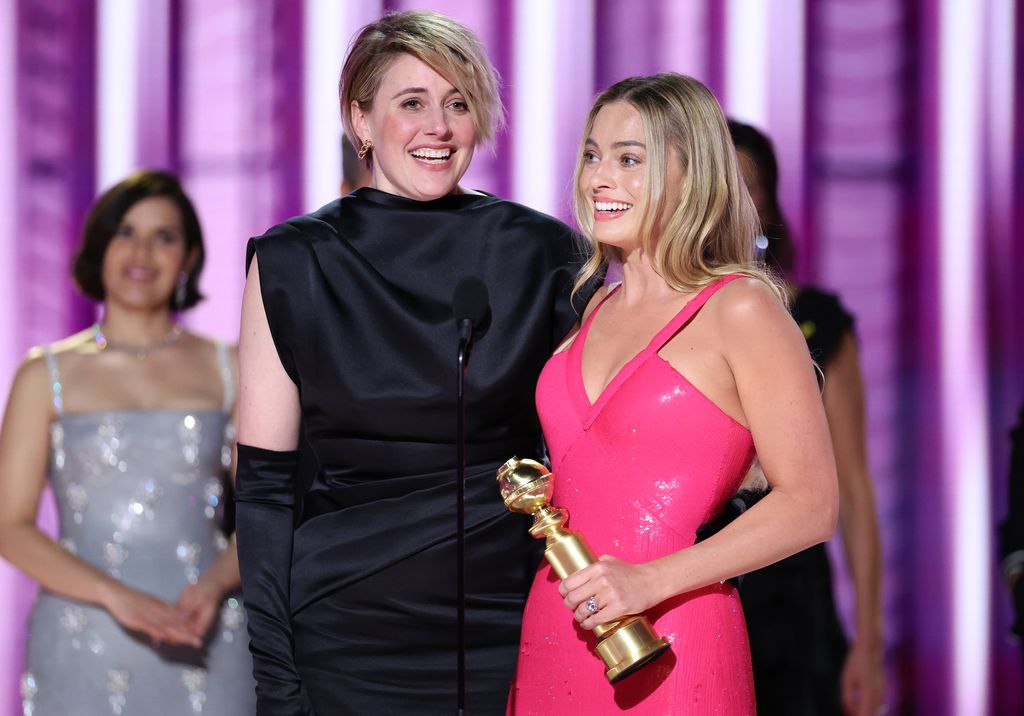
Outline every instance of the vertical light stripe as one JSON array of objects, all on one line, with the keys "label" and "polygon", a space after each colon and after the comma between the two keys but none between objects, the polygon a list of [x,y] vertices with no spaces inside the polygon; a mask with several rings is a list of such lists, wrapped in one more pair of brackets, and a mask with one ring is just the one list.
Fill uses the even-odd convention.
[{"label": "vertical light stripe", "polygon": [[779,197],[785,214],[797,234],[796,238],[799,247],[801,238],[806,239],[803,223],[804,211],[804,188],[805,116],[803,109],[807,100],[805,82],[806,48],[806,0],[787,0],[772,7],[769,30],[772,40],[765,48],[768,56],[769,70],[768,94],[765,99],[765,122],[759,126],[772,137],[780,169]]},{"label": "vertical light stripe", "polygon": [[343,132],[338,94],[338,85],[341,69],[351,40],[361,28],[382,15],[382,3],[378,0],[362,0],[358,3],[333,0],[305,0],[304,17],[304,64],[303,73],[304,175],[303,200],[304,210],[311,211],[338,197],[342,176],[341,140]]},{"label": "vertical light stripe", "polygon": [[306,0],[304,11],[304,49],[303,66],[304,180],[303,205],[305,211],[311,211],[337,197],[342,175],[341,166],[340,137],[342,133],[337,92],[338,80],[348,41],[352,31],[346,20],[351,11],[349,4],[328,0]]},{"label": "vertical light stripe", "polygon": [[[18,235],[16,228],[17,206],[16,174],[19,166],[16,153],[17,104],[16,100],[17,44],[17,2],[1,2],[0,7],[0,107],[5,108],[0,113],[0,156],[5,158],[0,164],[0,236],[9,237],[0,242],[0,335],[7,337],[6,345],[0,353],[0,398],[5,396],[20,352],[24,348],[17,345],[20,340],[15,331],[18,302],[16,298],[16,253],[17,241],[8,239]],[[0,620],[0,628],[8,626]]]},{"label": "vertical light stripe", "polygon": [[998,226],[1001,240],[1013,233],[1012,219],[1014,155],[1010,150],[1013,140],[1015,99],[1014,95],[1015,83],[1015,0],[991,0],[986,47],[988,51],[987,113],[987,133],[989,144],[987,153],[990,181],[990,204],[997,216],[994,221]]},{"label": "vertical light stripe", "polygon": [[[552,215],[571,223],[573,180],[585,120],[597,92],[606,87],[594,88],[592,69],[595,65],[595,52],[608,51],[606,46],[595,46],[596,10],[594,0],[563,0],[557,4],[559,12],[557,25],[558,45],[556,85],[557,91],[557,103],[545,108],[549,122],[557,126],[555,138],[555,158],[552,164],[554,189]],[[529,145],[517,147],[519,151],[530,151]]]},{"label": "vertical light stripe", "polygon": [[512,115],[509,120],[514,148],[512,189],[514,200],[549,214],[557,213],[560,186],[553,170],[558,164],[551,159],[558,156],[556,143],[558,119],[555,110],[559,104],[556,83],[557,48],[562,39],[556,34],[558,5],[545,0],[519,0],[514,6],[514,34],[512,92]]},{"label": "vertical light stripe", "polygon": [[726,11],[726,56],[725,79],[726,109],[730,116],[759,127],[766,127],[769,118],[768,95],[770,61],[769,42],[770,23],[769,0],[727,0]]},{"label": "vertical light stripe", "polygon": [[136,73],[138,40],[138,4],[133,0],[98,0],[97,23],[97,187],[101,192],[135,169],[137,165],[138,78]]},{"label": "vertical light stripe", "polygon": [[953,554],[951,579],[953,643],[951,651],[953,680],[952,711],[960,716],[982,716],[987,706],[990,546],[988,426],[986,404],[984,310],[980,281],[981,271],[980,210],[981,122],[983,77],[982,40],[985,3],[966,3],[959,0],[941,0],[939,23],[939,171],[941,358],[942,454],[943,478],[950,515]]},{"label": "vertical light stripe", "polygon": [[710,41],[709,32],[697,30],[707,28],[709,9],[706,2],[698,2],[690,0],[686,2],[674,2],[664,3],[661,7],[663,25],[659,28],[660,34],[660,64],[657,71],[674,71],[693,76],[706,84],[708,80],[707,45]]},{"label": "vertical light stripe", "polygon": [[[18,300],[17,230],[18,203],[17,178],[21,160],[16,151],[18,116],[16,97],[18,7],[24,3],[0,2],[0,108],[0,176],[0,258],[0,334],[6,338],[0,350],[0,401],[6,404],[9,388],[17,366],[26,348],[23,342],[25,338],[18,330],[17,314],[23,303]],[[17,677],[23,665],[24,624],[22,620],[25,586],[25,578],[8,563],[0,560],[0,595],[6,608],[0,623],[0,672],[4,675],[0,687],[0,709],[13,709],[18,700]]]}]

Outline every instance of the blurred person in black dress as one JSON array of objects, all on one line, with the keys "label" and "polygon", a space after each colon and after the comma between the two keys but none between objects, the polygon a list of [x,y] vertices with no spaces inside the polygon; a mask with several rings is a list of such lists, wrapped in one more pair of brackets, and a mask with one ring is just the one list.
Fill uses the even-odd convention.
[{"label": "blurred person in black dress", "polygon": [[1024,406],[1022,404],[1017,424],[1010,433],[1011,445],[1011,458],[1009,480],[1009,506],[1007,518],[999,525],[998,533],[1000,557],[1003,575],[1010,591],[1015,609],[1016,619],[1012,629],[1019,639],[1024,640],[1024,555]]},{"label": "blurred person in black dress", "polygon": [[[848,645],[836,613],[832,593],[831,569],[825,545],[819,545],[744,577],[740,590],[750,640],[759,714],[793,716],[839,714],[874,716],[884,699],[883,635],[881,609],[881,557],[874,495],[866,449],[863,385],[853,318],[835,295],[813,288],[790,286],[793,299],[791,310],[806,339],[811,354],[824,373],[823,399],[835,452],[840,492],[840,524],[845,555],[855,590],[855,634]],[[784,277],[793,267],[793,245],[778,200],[778,167],[771,141],[755,128],[731,119],[729,125],[741,169],[761,220],[766,264]]]},{"label": "blurred person in black dress", "polygon": [[[468,713],[502,714],[516,661],[522,607],[543,546],[526,532],[530,519],[506,511],[494,483],[495,469],[512,455],[540,458],[541,435],[532,395],[541,366],[578,319],[569,298],[576,270],[576,235],[548,215],[459,185],[477,147],[491,140],[502,115],[496,75],[478,39],[459,23],[433,12],[402,12],[367,25],[354,40],[342,71],[341,104],[347,134],[371,170],[371,183],[309,215],[291,219],[250,242],[240,341],[241,385],[237,529],[244,594],[248,608],[260,714],[450,714],[456,707],[455,461],[457,327],[452,312],[453,289],[462,277],[478,276],[490,290],[490,333],[475,347],[467,381],[467,565]],[[584,306],[593,291],[583,290],[576,295]]]}]

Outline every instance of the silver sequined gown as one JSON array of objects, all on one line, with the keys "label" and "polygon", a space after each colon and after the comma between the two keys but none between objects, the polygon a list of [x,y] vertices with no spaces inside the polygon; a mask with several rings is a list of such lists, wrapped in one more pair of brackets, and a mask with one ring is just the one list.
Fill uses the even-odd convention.
[{"label": "silver sequined gown", "polygon": [[[58,377],[54,376],[57,417],[51,428],[50,480],[59,509],[61,545],[129,585],[174,603],[187,584],[193,583],[228,544],[221,530],[224,465],[230,458],[226,411],[136,410],[61,415]],[[202,650],[164,645],[157,649],[147,637],[127,632],[105,610],[41,591],[30,617],[26,669],[21,686],[25,716],[190,714],[251,715],[256,709],[244,609],[237,595],[226,600]]]}]

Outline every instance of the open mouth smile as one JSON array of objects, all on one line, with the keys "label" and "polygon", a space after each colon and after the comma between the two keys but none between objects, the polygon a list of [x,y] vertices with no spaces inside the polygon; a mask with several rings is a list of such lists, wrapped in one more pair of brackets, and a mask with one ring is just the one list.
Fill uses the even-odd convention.
[{"label": "open mouth smile", "polygon": [[633,205],[625,202],[607,201],[603,201],[595,200],[594,203],[596,219],[607,219],[616,218],[632,208]]},{"label": "open mouth smile", "polygon": [[453,153],[450,148],[439,149],[425,148],[419,148],[409,152],[410,156],[419,161],[432,165],[439,165],[449,161]]}]

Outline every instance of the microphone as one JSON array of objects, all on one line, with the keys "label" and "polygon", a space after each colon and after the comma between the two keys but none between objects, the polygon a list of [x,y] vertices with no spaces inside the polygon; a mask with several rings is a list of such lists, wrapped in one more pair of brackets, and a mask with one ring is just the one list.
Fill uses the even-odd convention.
[{"label": "microphone", "polygon": [[457,659],[457,716],[464,716],[466,696],[466,577],[465,571],[466,555],[465,530],[465,471],[466,421],[465,379],[472,343],[483,337],[492,321],[487,287],[479,277],[467,276],[460,280],[454,290],[452,303],[454,316],[459,332],[457,356],[456,467],[456,545]]},{"label": "microphone", "polygon": [[468,346],[482,338],[490,327],[491,315],[488,290],[482,280],[476,277],[469,276],[462,279],[456,286],[453,296],[453,313],[459,330],[460,344]]}]

